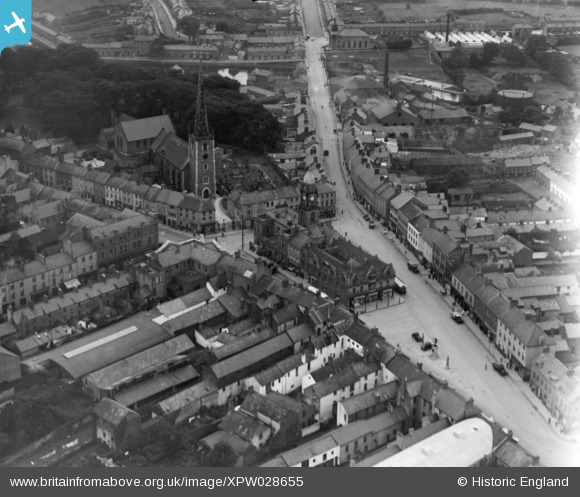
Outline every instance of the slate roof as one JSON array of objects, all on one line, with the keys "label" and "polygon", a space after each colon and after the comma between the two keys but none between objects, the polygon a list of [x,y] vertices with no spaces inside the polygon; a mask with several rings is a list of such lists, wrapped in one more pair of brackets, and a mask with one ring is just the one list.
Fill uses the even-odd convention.
[{"label": "slate roof", "polygon": [[145,139],[151,139],[156,138],[162,129],[168,130],[174,132],[174,128],[170,118],[166,115],[161,115],[142,119],[138,119],[130,121],[121,122],[118,126],[123,130],[128,142]]},{"label": "slate roof", "polygon": [[384,402],[388,400],[396,399],[398,388],[396,380],[392,382],[375,387],[360,394],[341,401],[343,407],[347,414],[351,415],[360,411],[368,408],[380,402]]},{"label": "slate roof", "polygon": [[114,426],[120,426],[127,416],[131,414],[138,416],[134,411],[109,398],[104,398],[95,408],[95,414],[97,417],[102,419]]},{"label": "slate roof", "polygon": [[229,412],[219,425],[219,428],[225,431],[233,434],[245,441],[251,442],[254,437],[259,436],[270,431],[270,428],[253,417],[238,411]]},{"label": "slate roof", "polygon": [[171,164],[180,170],[184,170],[189,161],[188,151],[188,147],[187,143],[173,132],[168,132],[159,136],[153,144],[152,149]]},{"label": "slate roof", "polygon": [[179,355],[185,354],[193,349],[195,346],[185,334],[171,339],[108,366],[89,375],[86,380],[93,382],[98,388],[105,390],[113,389],[117,386],[131,381],[133,378],[142,376],[154,371],[173,360]]}]

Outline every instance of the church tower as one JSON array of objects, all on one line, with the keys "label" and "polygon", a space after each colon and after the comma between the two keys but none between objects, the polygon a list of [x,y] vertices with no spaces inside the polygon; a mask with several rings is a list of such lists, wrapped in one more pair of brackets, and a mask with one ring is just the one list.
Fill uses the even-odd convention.
[{"label": "church tower", "polygon": [[201,198],[208,199],[216,194],[216,186],[215,145],[213,133],[209,127],[205,102],[205,97],[202,85],[201,63],[200,62],[198,74],[198,84],[196,101],[195,116],[193,131],[189,136],[189,143],[188,150],[190,170],[190,182],[192,193]]},{"label": "church tower", "polygon": [[320,218],[320,211],[318,193],[318,189],[311,173],[310,172],[305,175],[301,188],[301,197],[299,211],[300,226],[307,227],[313,225],[317,225]]}]

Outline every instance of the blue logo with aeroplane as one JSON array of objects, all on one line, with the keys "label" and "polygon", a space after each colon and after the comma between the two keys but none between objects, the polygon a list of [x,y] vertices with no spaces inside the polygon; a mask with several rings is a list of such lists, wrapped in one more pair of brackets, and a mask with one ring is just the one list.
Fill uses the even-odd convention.
[{"label": "blue logo with aeroplane", "polygon": [[31,38],[31,0],[0,0],[0,51],[9,46],[18,45],[24,45],[30,42]]}]

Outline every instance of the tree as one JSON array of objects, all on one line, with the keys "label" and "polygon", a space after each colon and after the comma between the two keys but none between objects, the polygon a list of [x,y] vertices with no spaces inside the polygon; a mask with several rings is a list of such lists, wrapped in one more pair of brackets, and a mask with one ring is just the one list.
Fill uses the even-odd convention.
[{"label": "tree", "polygon": [[468,185],[470,180],[469,174],[463,169],[454,169],[448,174],[447,179],[447,184],[448,188],[460,188],[464,187]]},{"label": "tree", "polygon": [[552,48],[544,35],[531,35],[526,42],[525,47],[525,52],[530,58],[534,59],[539,52],[543,52]]},{"label": "tree", "polygon": [[67,70],[81,66],[96,67],[99,62],[99,57],[96,51],[86,48],[82,45],[78,44],[62,44],[57,47],[55,54],[55,62],[58,68],[65,70]]},{"label": "tree", "polygon": [[529,84],[531,80],[527,75],[522,74],[518,73],[510,72],[502,75],[500,84],[498,85],[498,89],[507,89],[528,90]]},{"label": "tree", "polygon": [[548,71],[551,77],[569,87],[574,88],[578,85],[570,62],[564,55],[558,52],[538,52],[536,56],[536,60],[538,63],[544,70]]},{"label": "tree", "polygon": [[543,112],[539,108],[531,106],[524,107],[521,117],[521,121],[524,122],[533,124],[538,125],[543,125],[544,121],[549,117]]},{"label": "tree", "polygon": [[235,33],[240,31],[235,27],[223,21],[217,21],[215,27],[216,31],[221,31],[227,33]]},{"label": "tree", "polygon": [[500,48],[498,44],[494,43],[485,43],[483,46],[483,51],[481,55],[482,62],[486,65],[491,64],[494,58],[500,54]]},{"label": "tree", "polygon": [[524,67],[530,65],[530,59],[523,50],[519,49],[516,45],[508,44],[502,44],[500,50],[501,56],[507,61],[509,65],[512,65],[516,67]]},{"label": "tree", "polygon": [[470,61],[462,47],[456,47],[448,58],[443,61],[443,68],[447,75],[453,80],[456,85],[461,86],[465,77],[465,68],[469,67]]},{"label": "tree", "polygon": [[517,125],[520,121],[520,114],[517,110],[509,109],[505,110],[498,115],[499,122],[506,124]]},{"label": "tree", "polygon": [[199,30],[200,26],[199,20],[191,16],[185,16],[178,20],[177,25],[177,30],[183,33],[188,36],[190,44],[193,39],[197,34]]},{"label": "tree", "polygon": [[470,54],[469,59],[470,63],[470,67],[477,70],[483,67],[484,63],[483,59],[476,53],[475,52]]},{"label": "tree", "polygon": [[207,467],[233,467],[237,461],[238,457],[235,453],[230,447],[230,446],[222,442],[220,442],[214,446],[213,451],[212,449],[206,458],[205,463]]}]

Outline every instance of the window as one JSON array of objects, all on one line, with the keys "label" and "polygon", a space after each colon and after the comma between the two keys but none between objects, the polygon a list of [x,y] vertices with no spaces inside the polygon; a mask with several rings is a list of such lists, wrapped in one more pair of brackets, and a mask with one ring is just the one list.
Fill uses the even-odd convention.
[{"label": "window", "polygon": [[204,184],[209,184],[209,176],[204,176],[203,181]]}]

